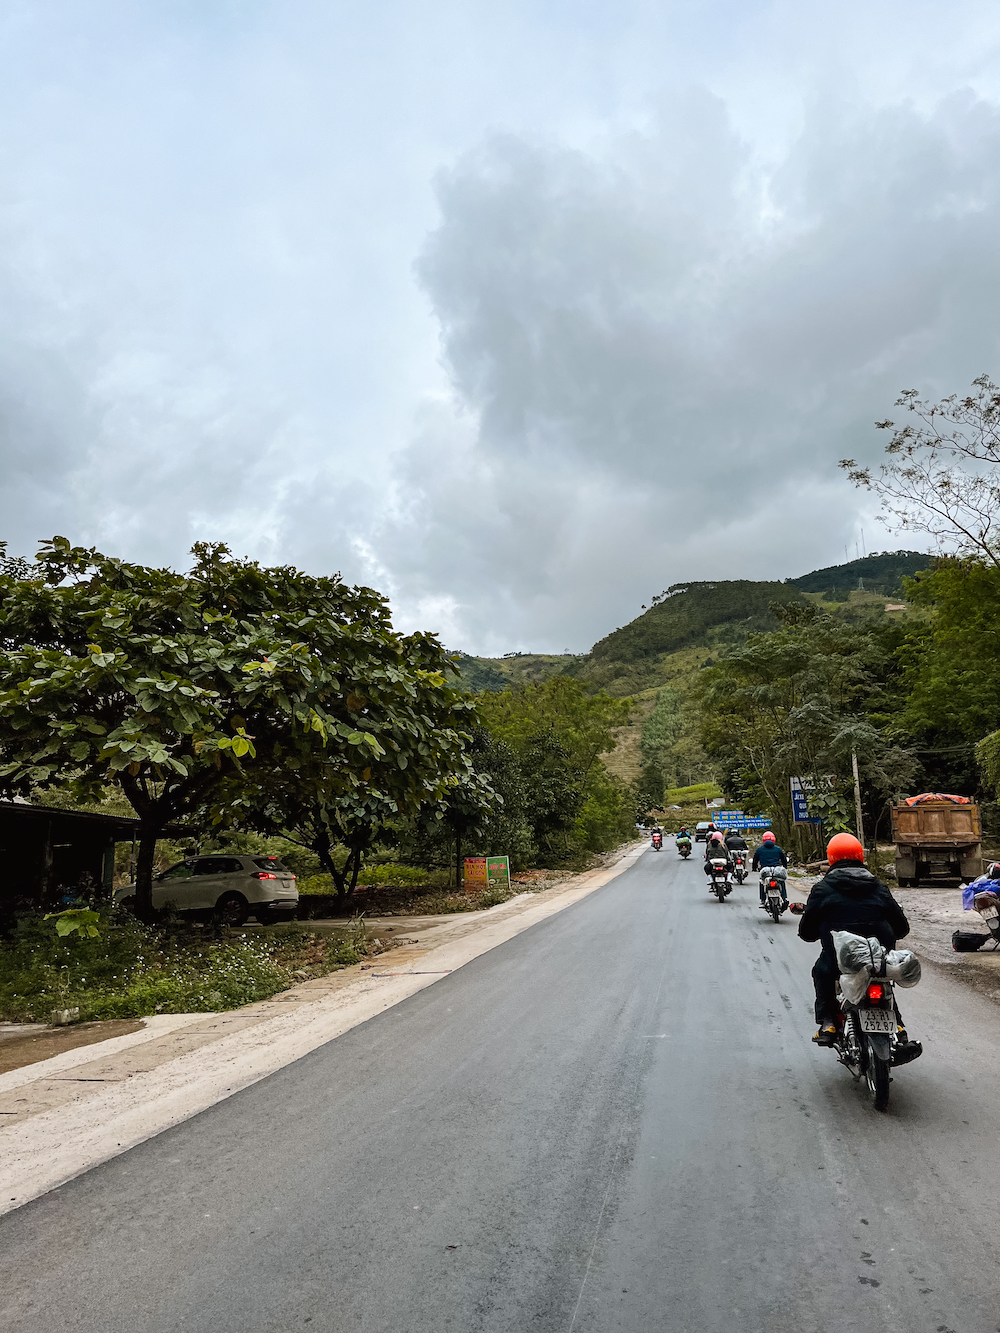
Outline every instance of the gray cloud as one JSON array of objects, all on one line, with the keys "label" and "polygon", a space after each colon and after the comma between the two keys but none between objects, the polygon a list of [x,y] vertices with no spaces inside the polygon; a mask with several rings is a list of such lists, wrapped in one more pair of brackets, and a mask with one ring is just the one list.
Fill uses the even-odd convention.
[{"label": "gray cloud", "polygon": [[455,646],[584,648],[668,583],[683,577],[790,574],[837,559],[867,517],[834,470],[835,458],[878,448],[871,425],[905,384],[945,394],[996,365],[997,13],[985,0],[845,2],[827,11],[778,0],[479,4],[398,0],[358,9],[317,0],[133,5],[130,0],[15,0],[0,13],[0,529],[17,552],[55,531],[140,559],[181,562],[194,538],[225,538],[240,552],[367,580],[391,592],[400,623],[440,628]]},{"label": "gray cloud", "polygon": [[765,171],[732,129],[723,102],[695,90],[646,135],[632,134],[589,154],[518,136],[492,136],[439,180],[442,223],[427,245],[419,270],[442,324],[444,353],[454,387],[453,413],[440,410],[404,458],[406,488],[420,497],[396,532],[417,555],[404,577],[402,553],[388,562],[407,601],[447,593],[454,632],[464,629],[474,642],[582,647],[665,584],[686,577],[787,576],[839,558],[859,522],[858,498],[840,480],[834,464],[842,455],[870,456],[880,445],[871,424],[910,383],[934,394],[958,390],[997,361],[999,118],[996,108],[966,93],[949,97],[926,115],[906,106],[859,112],[819,105],[782,160]]}]

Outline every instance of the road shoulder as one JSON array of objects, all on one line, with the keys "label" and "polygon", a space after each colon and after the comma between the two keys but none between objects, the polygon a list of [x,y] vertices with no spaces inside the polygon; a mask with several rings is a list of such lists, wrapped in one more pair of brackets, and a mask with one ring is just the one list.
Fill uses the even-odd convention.
[{"label": "road shoulder", "polygon": [[631,846],[617,861],[543,893],[521,895],[486,912],[461,915],[382,956],[381,960],[303,983],[266,1001],[223,1014],[169,1015],[147,1021],[146,1029],[90,1047],[78,1049],[0,1076],[0,1214],[11,1210],[238,1092],[432,984],[453,971],[599,889],[634,864],[647,848],[646,842]]}]

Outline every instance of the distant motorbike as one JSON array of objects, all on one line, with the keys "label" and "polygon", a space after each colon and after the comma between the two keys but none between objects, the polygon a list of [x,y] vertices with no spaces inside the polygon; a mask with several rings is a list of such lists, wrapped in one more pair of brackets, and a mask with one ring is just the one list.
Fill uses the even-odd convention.
[{"label": "distant motorbike", "polygon": [[651,845],[653,850],[658,851],[662,850],[662,834],[659,832],[653,832],[651,839]]},{"label": "distant motorbike", "polygon": [[733,874],[738,884],[742,885],[748,876],[747,861],[748,852],[736,848],[732,853],[734,864]]},{"label": "distant motorbike", "polygon": [[677,849],[682,859],[686,859],[691,855],[692,845],[690,837],[678,837],[676,841]]},{"label": "distant motorbike", "polygon": [[773,918],[774,922],[778,923],[782,914],[786,910],[788,905],[785,887],[787,872],[783,866],[764,867],[761,876],[761,886],[763,890],[763,906]]},{"label": "distant motorbike", "polygon": [[716,894],[720,902],[724,901],[726,897],[732,891],[730,865],[726,857],[712,857],[707,862],[710,878],[710,885],[709,892]]}]

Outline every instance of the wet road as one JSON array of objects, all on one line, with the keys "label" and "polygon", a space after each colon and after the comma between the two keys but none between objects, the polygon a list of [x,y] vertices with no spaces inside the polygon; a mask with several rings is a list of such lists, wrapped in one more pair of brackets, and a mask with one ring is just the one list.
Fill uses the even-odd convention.
[{"label": "wet road", "polygon": [[810,967],[815,947],[799,943],[791,916],[776,926],[758,910],[752,883],[722,905],[709,898],[699,864],[680,862],[670,842],[593,895],[255,1086],[0,1220],[0,1329],[234,1333],[418,1333],[457,1330],[623,1333],[985,1333],[998,1328],[996,1151],[1000,1086],[995,1056],[996,1006],[931,971],[901,1000],[911,1033],[925,1041],[926,1056],[895,1076],[889,1114],[878,1116],[833,1055],[812,1047]]}]

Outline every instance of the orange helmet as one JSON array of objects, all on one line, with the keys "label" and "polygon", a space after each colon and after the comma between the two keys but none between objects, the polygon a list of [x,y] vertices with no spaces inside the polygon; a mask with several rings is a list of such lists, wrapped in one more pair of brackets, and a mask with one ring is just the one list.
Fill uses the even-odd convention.
[{"label": "orange helmet", "polygon": [[827,859],[831,865],[836,862],[847,861],[864,862],[864,849],[860,841],[852,834],[843,832],[835,835],[829,842],[827,848]]}]

